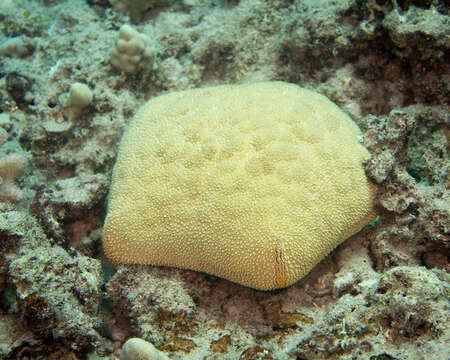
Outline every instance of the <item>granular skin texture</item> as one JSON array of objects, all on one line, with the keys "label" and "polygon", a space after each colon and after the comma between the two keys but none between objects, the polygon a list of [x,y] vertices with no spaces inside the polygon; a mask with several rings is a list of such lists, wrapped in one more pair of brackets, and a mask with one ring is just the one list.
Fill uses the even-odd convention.
[{"label": "granular skin texture", "polygon": [[372,219],[375,188],[366,178],[362,164],[370,155],[358,140],[360,131],[351,118],[323,95],[279,81],[243,85],[229,85],[172,93],[152,99],[140,109],[124,134],[113,176],[107,216],[104,229],[104,251],[114,263],[163,265],[206,272],[257,289],[267,290],[289,286],[304,276],[333,249],[347,238],[357,232]]}]

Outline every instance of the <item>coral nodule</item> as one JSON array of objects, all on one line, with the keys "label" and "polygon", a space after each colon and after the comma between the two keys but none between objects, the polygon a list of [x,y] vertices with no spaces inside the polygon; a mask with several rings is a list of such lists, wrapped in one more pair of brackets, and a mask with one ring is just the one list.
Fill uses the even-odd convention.
[{"label": "coral nodule", "polygon": [[355,123],[332,102],[320,94],[284,82],[264,82],[244,85],[227,85],[172,93],[151,99],[139,110],[122,138],[117,162],[114,169],[104,233],[104,251],[114,263],[163,265],[206,272],[255,289],[268,290],[289,286],[304,276],[333,249],[373,219],[375,188],[364,175],[363,162],[370,154],[358,141],[360,131]]}]

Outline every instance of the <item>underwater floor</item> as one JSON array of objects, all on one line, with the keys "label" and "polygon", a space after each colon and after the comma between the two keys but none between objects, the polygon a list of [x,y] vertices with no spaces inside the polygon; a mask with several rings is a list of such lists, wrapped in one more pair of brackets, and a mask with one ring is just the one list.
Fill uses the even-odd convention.
[{"label": "underwater floor", "polygon": [[[450,235],[449,230],[449,98],[450,8],[447,0],[36,0],[0,0],[0,359],[286,359],[299,360],[344,359],[396,360],[449,358]],[[369,154],[356,168],[351,164],[323,175],[342,180],[342,186],[323,187],[316,172],[304,170],[318,161],[280,146],[246,167],[248,155],[276,129],[278,137],[291,141],[291,133],[269,123],[289,112],[282,95],[266,96],[267,103],[243,99],[236,108],[257,119],[247,125],[248,143],[234,142],[233,118],[220,110],[228,96],[217,97],[217,119],[216,140],[208,142],[211,123],[196,98],[174,92],[227,84],[247,84],[281,80],[325,95],[359,126],[361,134],[352,123],[354,141]],[[109,202],[117,198],[110,190],[121,139],[139,108],[148,101],[166,93],[175,98],[171,104],[149,107],[149,117],[162,119],[154,132],[141,134],[139,142],[153,137],[154,152],[177,164],[160,175],[155,171],[134,176],[133,170],[154,160],[145,156],[145,146],[130,152],[130,168],[122,173],[137,181],[119,187],[131,204],[142,204],[157,193],[161,211],[124,211],[115,219],[127,230],[114,244],[116,252],[132,262],[143,262],[148,237],[170,245],[159,252],[164,263],[197,270],[205,258],[211,273],[147,265],[114,265],[103,253],[103,230]],[[290,250],[282,237],[297,238],[293,257],[302,255],[307,275],[289,287],[268,291],[257,290],[214,275],[246,281],[263,275],[247,259],[254,243],[241,238],[230,259],[226,235],[217,240],[209,231],[223,234],[256,234],[282,245],[270,260],[278,266],[276,276],[282,284],[289,273],[282,265]],[[285,203],[296,204],[302,199],[305,213],[316,214],[302,227],[302,211],[298,223],[280,223],[270,201],[252,208],[236,191],[244,189],[276,196],[282,188],[268,179],[261,189],[235,171],[245,169],[259,175],[279,168],[290,182],[297,170],[312,180],[283,188]],[[197,189],[209,185],[203,176],[184,181],[179,174],[207,160],[224,177],[227,193],[214,215],[189,204],[214,202]],[[320,146],[328,134],[320,130],[326,115],[306,101],[312,112],[297,115],[313,120],[309,129],[296,127],[297,140],[306,135],[315,143],[312,158],[326,152],[328,166],[344,158],[339,129],[332,133],[334,154]],[[357,182],[348,174],[356,169],[375,192],[370,201],[355,195]],[[181,115],[194,122],[204,115],[196,131],[174,126]],[[156,227],[154,223],[164,222],[165,211],[190,220]],[[175,133],[197,140],[167,148]],[[357,224],[348,225],[350,211],[371,213]],[[219,151],[225,160],[237,153],[243,150],[239,165],[217,161]],[[212,241],[194,242],[199,223]],[[189,202],[182,199],[165,189],[189,189]],[[181,148],[193,145],[194,152],[188,160]],[[275,109],[266,120],[261,113],[265,106]],[[231,212],[222,224],[221,210]],[[257,123],[266,128],[260,138]],[[205,148],[204,160],[195,156]],[[136,144],[128,138],[130,149]]]}]

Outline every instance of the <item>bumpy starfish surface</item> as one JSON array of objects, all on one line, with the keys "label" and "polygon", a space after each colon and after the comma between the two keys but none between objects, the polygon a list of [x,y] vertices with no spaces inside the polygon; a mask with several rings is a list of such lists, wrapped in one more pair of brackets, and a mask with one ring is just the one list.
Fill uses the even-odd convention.
[{"label": "bumpy starfish surface", "polygon": [[362,163],[370,155],[358,141],[359,129],[347,115],[324,96],[291,84],[279,82],[266,82],[247,85],[228,85],[173,93],[152,99],[140,109],[128,127],[121,142],[118,158],[114,171],[104,232],[104,250],[112,262],[163,265],[206,272],[254,288],[267,290],[288,286],[304,276],[334,248],[369,222],[373,216],[374,188],[365,176]]}]

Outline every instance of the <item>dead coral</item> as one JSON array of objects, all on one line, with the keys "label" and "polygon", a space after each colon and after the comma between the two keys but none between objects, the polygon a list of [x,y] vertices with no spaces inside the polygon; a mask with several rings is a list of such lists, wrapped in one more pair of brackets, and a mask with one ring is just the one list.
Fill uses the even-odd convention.
[{"label": "dead coral", "polygon": [[[121,314],[126,316],[129,320],[134,332],[138,332],[140,336],[146,340],[150,341],[158,347],[171,342],[178,332],[188,330],[189,322],[195,311],[195,305],[193,300],[177,274],[177,270],[167,271],[154,268],[145,271],[141,267],[139,271],[135,271],[131,268],[120,268],[109,283],[107,287],[108,295],[115,303]],[[119,313],[115,315],[120,317]]]},{"label": "dead coral", "polygon": [[449,233],[450,213],[445,199],[449,199],[448,166],[447,113],[445,109],[416,105],[397,111],[392,111],[388,117],[368,117],[364,120],[367,131],[364,137],[365,144],[372,153],[372,159],[367,163],[368,175],[380,185],[380,195],[378,201],[382,224],[373,235],[371,249],[378,270],[400,265],[422,264],[422,257],[429,252],[439,252],[446,256],[450,255]]},{"label": "dead coral", "polygon": [[14,354],[14,350],[20,347],[26,348],[28,346],[34,347],[35,346],[39,346],[40,341],[36,339],[31,332],[26,329],[17,319],[14,315],[0,314],[0,337],[1,341],[0,346],[0,357],[3,359],[7,358]]},{"label": "dead coral", "polygon": [[[35,218],[23,211],[0,211],[0,227],[1,257],[0,276],[6,278],[6,283],[1,285],[1,290],[5,286],[7,291],[0,292],[0,302],[3,310],[15,318],[18,333],[14,335],[18,342],[0,349],[0,354],[9,353],[24,345],[22,339],[30,339],[29,344],[42,344],[44,355],[47,347],[51,352],[54,344],[63,344],[66,349],[86,351],[95,347],[101,349],[108,345],[95,330],[100,322],[97,316],[100,302],[100,295],[101,270],[99,261],[82,256],[73,251],[67,252],[60,247],[52,245]],[[50,342],[51,346],[43,345]]]},{"label": "dead coral", "polygon": [[396,267],[381,275],[376,274],[365,260],[363,254],[357,254],[356,259],[351,258],[337,276],[335,284],[340,295],[336,301],[329,304],[322,317],[316,316],[314,327],[305,327],[295,348],[289,355],[312,360],[328,358],[374,358],[382,353],[391,358],[404,358],[405,351],[411,356],[419,358],[425,354],[434,359],[440,359],[445,350],[448,339],[448,305],[446,299],[449,289],[449,275],[440,270],[430,271],[422,267]]},{"label": "dead coral", "polygon": [[175,0],[110,0],[112,6],[118,11],[127,12],[133,22],[137,22],[141,20],[146,12],[157,7],[168,6],[172,4]]},{"label": "dead coral", "polygon": [[[106,195],[107,191],[107,178],[102,174],[80,174],[79,176],[58,180],[50,185],[43,185],[39,187],[31,205],[30,211],[42,222],[48,234],[58,242],[62,246],[66,247],[73,241],[83,241],[90,231],[100,226],[102,221],[98,214],[93,214],[91,210],[102,201]],[[80,221],[87,220],[85,223],[86,228],[82,231],[86,235],[82,238],[79,233],[76,237],[75,232],[79,232]],[[82,253],[88,253],[93,250],[86,248]],[[73,224],[78,224],[78,230],[75,230],[76,225]]]},{"label": "dead coral", "polygon": [[101,336],[94,330],[99,327],[99,321],[97,317],[99,304],[99,290],[101,275],[100,262],[80,255],[76,256],[70,255],[63,249],[57,246],[50,246],[42,244],[37,248],[28,251],[11,262],[9,269],[10,280],[14,284],[19,310],[22,315],[22,319],[37,338],[61,342],[78,351],[86,351],[100,345]]},{"label": "dead coral", "polygon": [[422,267],[408,267],[404,266],[394,268],[383,274],[376,293],[373,297],[377,305],[374,315],[381,322],[381,326],[391,329],[394,342],[424,336],[435,338],[443,335],[448,330],[449,313],[446,295],[450,289],[449,284],[450,276],[442,271],[431,272]]},{"label": "dead coral", "polygon": [[[386,15],[376,16],[365,7],[376,2],[374,0],[362,7],[357,1],[348,0],[336,2],[329,1],[330,6],[321,6],[319,2],[309,2],[314,5],[302,5],[305,13],[315,13],[307,19],[301,17],[287,18],[277,51],[280,66],[277,70],[282,78],[297,83],[306,82],[319,85],[336,77],[336,71],[352,63],[353,73],[353,82],[348,85],[354,88],[356,82],[364,85],[360,94],[356,93],[352,100],[361,106],[363,114],[385,114],[393,109],[419,103],[444,105],[448,103],[447,89],[449,69],[449,64],[445,59],[450,45],[447,30],[450,25],[448,16],[439,12],[432,6],[425,8],[412,6],[402,15],[386,1],[378,2],[385,4]],[[336,92],[347,91],[347,85],[336,86]],[[335,98],[331,100],[339,100],[340,94]]]}]

